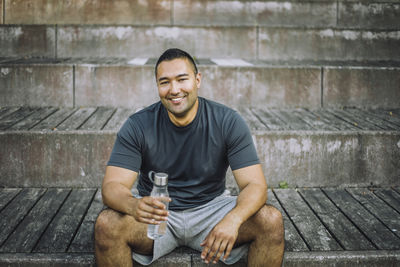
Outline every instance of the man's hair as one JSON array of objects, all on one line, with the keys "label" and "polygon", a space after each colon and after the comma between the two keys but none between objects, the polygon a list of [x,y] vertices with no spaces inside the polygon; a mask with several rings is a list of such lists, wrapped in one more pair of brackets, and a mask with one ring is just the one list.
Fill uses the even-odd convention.
[{"label": "man's hair", "polygon": [[159,58],[156,64],[155,69],[155,75],[157,78],[157,69],[159,64],[164,61],[170,61],[176,59],[184,58],[189,60],[189,61],[192,65],[195,76],[198,72],[198,70],[196,64],[194,60],[190,54],[180,49],[176,48],[171,48],[167,50],[159,57]]}]

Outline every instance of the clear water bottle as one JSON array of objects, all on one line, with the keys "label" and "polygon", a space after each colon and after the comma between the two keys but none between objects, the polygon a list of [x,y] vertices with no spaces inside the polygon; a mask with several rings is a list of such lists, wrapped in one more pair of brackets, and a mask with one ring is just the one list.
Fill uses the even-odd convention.
[{"label": "clear water bottle", "polygon": [[[150,179],[153,183],[153,188],[151,192],[150,196],[155,197],[169,197],[167,186],[168,184],[168,175],[165,173],[156,173],[152,171],[149,172],[149,177]],[[161,223],[157,225],[149,224],[148,227],[147,232],[147,236],[151,239],[156,239],[160,237],[165,234],[167,225],[166,221],[162,221]],[[167,210],[168,208],[168,202],[163,202],[166,206]]]}]

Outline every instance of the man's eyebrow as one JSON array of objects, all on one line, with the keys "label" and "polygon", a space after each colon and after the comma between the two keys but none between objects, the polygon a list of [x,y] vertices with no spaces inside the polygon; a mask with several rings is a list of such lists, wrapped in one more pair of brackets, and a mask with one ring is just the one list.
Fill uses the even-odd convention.
[{"label": "man's eyebrow", "polygon": [[[187,73],[181,73],[183,74],[179,74],[175,77],[178,78],[188,76],[190,75]],[[170,78],[166,77],[160,77],[158,80],[159,82],[163,80],[167,80]]]}]

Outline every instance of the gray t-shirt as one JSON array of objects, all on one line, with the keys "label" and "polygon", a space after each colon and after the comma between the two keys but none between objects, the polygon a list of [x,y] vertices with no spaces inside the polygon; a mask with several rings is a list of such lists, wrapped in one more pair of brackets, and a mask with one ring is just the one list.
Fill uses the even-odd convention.
[{"label": "gray t-shirt", "polygon": [[169,174],[168,190],[172,201],[169,206],[171,210],[184,210],[205,204],[224,192],[225,188],[225,177],[228,166],[233,170],[260,163],[258,158],[249,129],[240,115],[235,111],[221,104],[199,97],[199,108],[195,118],[190,124],[184,127],[178,127],[171,122],[164,106],[158,102],[130,116],[118,133],[108,165],[122,167],[139,173],[138,188],[139,194],[143,196],[150,195],[152,184],[148,177],[148,171],[163,172]]}]

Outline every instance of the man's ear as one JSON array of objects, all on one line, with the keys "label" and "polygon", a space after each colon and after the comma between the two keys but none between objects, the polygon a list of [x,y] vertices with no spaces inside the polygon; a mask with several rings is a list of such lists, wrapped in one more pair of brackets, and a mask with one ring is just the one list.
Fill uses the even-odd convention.
[{"label": "man's ear", "polygon": [[196,79],[197,88],[200,88],[201,82],[202,77],[201,72],[198,72],[196,75],[195,79]]}]

